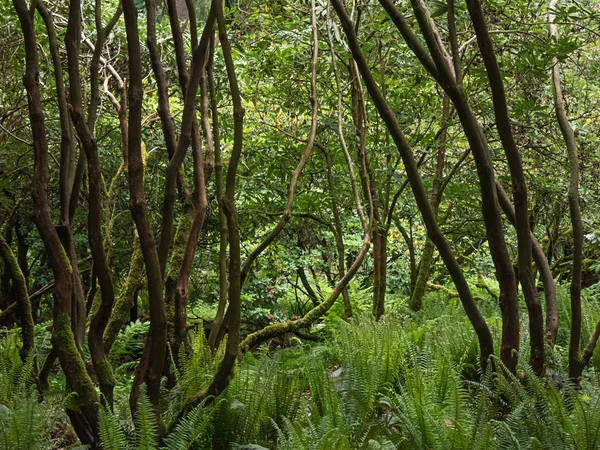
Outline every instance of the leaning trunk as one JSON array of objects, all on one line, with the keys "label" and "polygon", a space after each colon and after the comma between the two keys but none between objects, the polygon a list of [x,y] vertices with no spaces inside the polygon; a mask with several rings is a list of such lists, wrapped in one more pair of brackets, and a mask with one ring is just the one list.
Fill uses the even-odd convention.
[{"label": "leaning trunk", "polygon": [[[573,129],[569,123],[560,80],[560,66],[558,59],[554,56],[552,70],[552,84],[554,101],[557,120],[567,148],[570,171],[568,194],[569,211],[570,215],[573,235],[573,255],[572,278],[570,288],[571,316],[571,329],[569,347],[569,377],[578,382],[585,366],[580,354],[581,328],[582,315],[581,310],[581,291],[583,240],[583,229],[579,201],[579,157]],[[549,5],[548,18],[551,36],[558,38],[558,31],[555,22],[555,9],[559,0],[552,0]]]}]

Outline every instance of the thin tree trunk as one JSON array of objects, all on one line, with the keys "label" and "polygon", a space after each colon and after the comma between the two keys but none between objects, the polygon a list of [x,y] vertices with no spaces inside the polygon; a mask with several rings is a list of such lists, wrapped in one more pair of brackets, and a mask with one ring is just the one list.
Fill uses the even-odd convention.
[{"label": "thin tree trunk", "polygon": [[[206,187],[213,165],[212,161],[206,162],[203,157],[201,141],[197,123],[193,127],[192,149],[194,180],[195,189],[192,198],[194,209],[192,224],[183,256],[182,266],[179,273],[175,294],[175,317],[174,328],[175,336],[174,357],[178,357],[180,350],[185,343],[187,335],[187,308],[189,279],[191,274],[192,265],[197,248],[199,236],[203,226],[208,206]],[[207,66],[211,56],[206,56],[205,61],[205,66],[202,71],[200,86],[201,94],[201,118],[207,149],[207,159],[212,159],[214,152],[214,145],[209,116],[209,95],[207,83]],[[213,51],[209,43],[206,51]],[[211,34],[210,41],[214,38]]]},{"label": "thin tree trunk", "polygon": [[216,194],[218,204],[219,216],[219,299],[215,318],[212,323],[208,341],[209,348],[214,351],[218,346],[222,337],[219,335],[222,329],[223,321],[227,304],[228,295],[227,290],[228,285],[227,276],[227,258],[228,236],[227,220],[223,210],[222,198],[223,194],[223,166],[221,156],[220,131],[218,115],[218,111],[213,74],[213,69],[214,37],[211,40],[211,54],[207,71],[207,75],[210,95],[213,129],[215,172]]},{"label": "thin tree trunk", "polygon": [[[549,344],[553,345],[556,339],[559,324],[556,297],[556,289],[550,266],[541,246],[531,232],[532,252],[533,258],[541,279],[544,288],[546,312],[546,338]],[[516,220],[514,208],[499,181],[496,181],[497,191],[500,205],[511,223],[515,226]]]},{"label": "thin tree trunk", "polygon": [[[93,49],[93,53],[89,65],[90,83],[88,113],[87,125],[92,135],[95,136],[95,127],[97,116],[99,101],[99,66],[102,50],[107,37],[118,22],[122,12],[120,4],[112,17],[105,27],[102,26],[102,15],[101,0],[96,0],[95,5],[96,40]],[[71,181],[69,202],[68,206],[69,222],[72,222],[77,207],[82,184],[87,163],[86,151],[81,151],[75,167],[75,151],[73,147],[72,151],[70,167],[70,177]],[[81,40],[81,34],[76,38]]]},{"label": "thin tree trunk", "polygon": [[518,246],[518,273],[529,314],[530,350],[530,364],[535,373],[540,376],[544,373],[545,357],[544,327],[542,307],[535,285],[531,269],[532,253],[531,234],[529,224],[529,214],[527,192],[527,188],[520,154],[515,141],[511,127],[503,81],[497,61],[492,42],[479,0],[467,0],[467,5],[475,30],[480,51],[484,61],[491,90],[496,125],[510,170],[516,220],[516,227]]},{"label": "thin tree trunk", "polygon": [[74,246],[71,225],[72,220],[71,207],[72,183],[73,183],[75,150],[70,118],[66,96],[63,73],[55,27],[52,17],[41,0],[37,5],[37,9],[44,22],[48,35],[49,46],[54,68],[54,74],[61,132],[59,184],[60,223],[57,227],[57,231],[69,258],[73,270],[72,275],[73,290],[72,297],[72,327],[78,348],[82,349],[85,335],[85,320],[86,316],[84,291],[78,271],[77,255]]},{"label": "thin tree trunk", "polygon": [[213,31],[215,15],[213,6],[210,12],[199,44],[195,49],[192,56],[191,69],[185,89],[184,100],[184,108],[182,113],[180,134],[175,151],[168,164],[162,210],[162,217],[163,221],[158,249],[161,273],[165,273],[167,261],[173,233],[175,196],[176,181],[188,147],[191,141],[192,146],[198,146],[196,139],[198,134],[195,105],[195,100],[197,89],[200,83],[202,74],[205,69],[206,61],[208,55],[207,51]]},{"label": "thin tree trunk", "polygon": [[60,222],[64,225],[71,223],[70,206],[71,193],[73,185],[73,179],[75,168],[75,149],[67,100],[66,96],[62,65],[54,22],[52,16],[45,6],[43,2],[40,0],[37,3],[37,10],[45,23],[45,27],[47,32],[54,73],[54,77],[56,89],[56,96],[59,113],[59,120],[61,133],[60,152],[59,194],[60,212]]},{"label": "thin tree trunk", "polygon": [[352,107],[352,115],[356,136],[359,171],[363,192],[368,192],[370,200],[370,216],[372,215],[376,225],[373,231],[373,262],[374,266],[373,279],[373,302],[372,313],[377,321],[385,312],[386,277],[387,253],[387,226],[381,223],[379,203],[377,197],[376,185],[367,150],[367,135],[368,129],[367,125],[366,108],[358,71],[355,61],[351,60],[350,65]]},{"label": "thin tree trunk", "polygon": [[[108,356],[122,326],[130,319],[130,313],[135,303],[135,298],[143,277],[144,260],[139,237],[134,223],[133,226],[132,234],[133,240],[131,257],[129,263],[129,271],[113,307],[109,320],[104,331],[103,340],[104,351]],[[108,90],[105,84],[105,90],[118,115],[121,134],[121,140],[123,159],[123,167],[125,174],[128,174],[128,132],[127,109],[127,92],[125,81],[119,78],[117,82],[122,97],[118,101]],[[144,157],[141,164],[145,164]]]},{"label": "thin tree trunk", "polygon": [[210,384],[207,388],[188,399],[182,415],[187,414],[192,407],[200,403],[209,396],[217,396],[227,387],[239,352],[241,316],[241,274],[239,224],[235,204],[235,187],[237,175],[237,170],[242,151],[243,139],[243,123],[244,111],[229,42],[223,10],[223,3],[219,0],[214,0],[212,9],[216,17],[221,45],[232,98],[234,115],[234,141],[226,177],[225,192],[222,201],[227,223],[230,250],[229,265],[229,305],[225,320],[228,326],[228,337],[224,355],[219,367]]},{"label": "thin tree trunk", "polygon": [[[80,4],[78,0],[71,0],[69,11],[69,20],[65,40],[67,50],[69,78],[70,108],[72,120],[85,152],[88,165],[89,195],[88,228],[88,240],[92,255],[95,273],[98,279],[101,298],[101,302],[91,320],[88,342],[95,371],[99,381],[101,391],[108,405],[112,405],[113,399],[114,378],[111,366],[104,351],[103,342],[104,330],[109,320],[114,300],[114,286],[104,247],[102,233],[102,177],[96,140],[84,118],[79,67],[79,45],[81,33],[81,27]],[[95,76],[95,91],[98,90],[98,80]]]},{"label": "thin tree trunk", "polygon": [[[581,289],[583,246],[583,227],[579,202],[579,159],[575,135],[569,122],[563,95],[560,76],[560,66],[558,59],[554,56],[552,70],[552,87],[557,120],[567,149],[570,172],[568,194],[569,210],[573,235],[573,255],[572,278],[570,287],[571,319],[571,324],[569,348],[569,377],[578,382],[587,361],[582,360],[580,353],[582,315],[581,310]],[[555,22],[555,9],[559,0],[551,0],[548,9],[548,19],[551,36],[558,40],[558,30]],[[595,345],[598,336],[590,341],[591,347],[590,357]]]},{"label": "thin tree trunk", "polygon": [[[338,206],[335,197],[335,184],[333,178],[331,157],[328,152],[324,152],[327,168],[327,177],[329,186],[331,207],[334,219],[334,237],[336,242],[336,246],[338,259],[338,281],[344,277],[346,271],[345,254],[345,248],[343,240],[343,231]],[[347,288],[344,288],[341,293],[344,303],[344,318],[347,320],[352,317],[352,308],[349,297]]]},{"label": "thin tree trunk", "polygon": [[34,323],[32,313],[31,303],[29,298],[26,280],[18,261],[11,248],[3,237],[0,234],[0,257],[4,260],[5,266],[10,274],[17,299],[16,303],[21,327],[22,343],[22,347],[20,353],[21,359],[25,362],[29,356],[30,352],[34,350]]},{"label": "thin tree trunk", "polygon": [[52,344],[58,355],[70,389],[77,393],[77,398],[81,414],[81,422],[72,423],[78,435],[84,444],[97,445],[97,404],[99,400],[92,382],[87,373],[84,362],[77,348],[71,326],[72,272],[68,258],[52,222],[48,196],[48,148],[44,118],[38,81],[38,64],[37,45],[33,17],[24,0],[14,0],[14,5],[23,31],[26,60],[26,69],[23,81],[27,94],[30,123],[33,137],[34,163],[34,171],[32,183],[32,196],[34,207],[34,220],[45,247],[55,280],[54,314]]},{"label": "thin tree trunk", "polygon": [[418,266],[416,261],[415,248],[413,239],[412,234],[412,219],[410,225],[410,236],[405,228],[400,222],[399,218],[395,214],[394,218],[394,222],[397,228],[401,234],[404,240],[408,250],[409,254],[410,287],[409,293],[414,292],[417,280],[418,272]]},{"label": "thin tree trunk", "polygon": [[346,141],[344,131],[343,104],[343,94],[337,64],[337,59],[334,42],[331,30],[330,8],[328,6],[327,13],[327,30],[333,71],[336,84],[337,98],[337,108],[338,130],[338,134],[343,152],[346,159],[352,187],[357,212],[360,218],[363,229],[366,229],[368,225],[364,212],[359,192],[354,168],[354,164],[350,155]]},{"label": "thin tree trunk", "polygon": [[129,79],[128,106],[129,117],[128,124],[128,161],[128,180],[130,196],[130,208],[139,236],[146,271],[150,311],[150,329],[147,337],[143,356],[135,376],[129,400],[132,411],[136,410],[142,383],[146,382],[149,399],[154,406],[157,419],[159,418],[158,405],[162,370],[166,349],[166,316],[163,298],[163,278],[156,245],[149,217],[143,186],[144,166],[142,153],[141,122],[143,94],[140,46],[137,19],[137,10],[134,0],[123,0],[122,4],[125,21],[128,47]]},{"label": "thin tree trunk", "polygon": [[374,271],[373,275],[374,279],[373,288],[374,288],[373,307],[372,313],[376,320],[379,320],[385,312],[385,298],[387,282],[387,232],[376,227],[374,231],[373,255]]}]

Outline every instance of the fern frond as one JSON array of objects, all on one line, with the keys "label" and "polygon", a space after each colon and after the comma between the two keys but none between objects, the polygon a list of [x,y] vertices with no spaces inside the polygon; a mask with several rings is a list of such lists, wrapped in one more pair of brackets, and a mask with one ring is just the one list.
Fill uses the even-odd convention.
[{"label": "fern frond", "polygon": [[108,450],[127,450],[128,446],[128,442],[124,431],[118,419],[112,411],[101,406],[99,406],[99,432],[103,449]]},{"label": "fern frond", "polygon": [[158,432],[155,416],[152,405],[144,391],[139,400],[134,421],[135,425],[135,446],[136,450],[154,450],[157,448]]}]

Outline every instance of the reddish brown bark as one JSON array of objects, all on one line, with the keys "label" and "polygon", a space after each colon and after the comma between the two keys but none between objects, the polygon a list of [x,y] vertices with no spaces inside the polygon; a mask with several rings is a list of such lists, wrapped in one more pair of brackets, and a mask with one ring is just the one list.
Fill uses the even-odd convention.
[{"label": "reddish brown bark", "polygon": [[164,275],[173,233],[174,210],[176,181],[188,147],[190,143],[197,146],[198,142],[194,143],[194,138],[198,137],[195,104],[195,99],[198,86],[208,58],[208,48],[213,31],[215,16],[213,7],[210,12],[199,43],[192,56],[191,68],[185,89],[184,100],[184,107],[182,115],[180,134],[174,153],[168,164],[165,185],[165,192],[163,200],[162,215],[163,222],[158,250],[161,271]]},{"label": "reddish brown bark", "polygon": [[[573,257],[572,276],[570,288],[571,320],[571,329],[569,347],[569,377],[578,382],[585,367],[594,349],[598,336],[595,332],[586,349],[589,355],[586,361],[582,359],[580,354],[582,313],[581,308],[581,292],[583,245],[583,227],[579,202],[579,157],[574,132],[569,122],[563,95],[560,76],[560,65],[558,59],[554,57],[552,63],[552,85],[556,117],[567,149],[570,172],[568,194],[569,210],[573,235]],[[559,0],[552,0],[549,5],[548,19],[551,36],[558,40],[558,30],[555,22],[555,9]]]},{"label": "reddish brown bark", "polygon": [[[114,379],[111,366],[106,357],[103,344],[103,335],[110,316],[114,299],[114,286],[104,247],[102,232],[102,177],[96,140],[84,117],[81,90],[81,81],[79,71],[79,45],[81,33],[81,27],[80,4],[78,0],[72,0],[69,9],[69,21],[65,41],[67,49],[69,80],[70,108],[72,120],[86,155],[88,170],[89,191],[88,196],[88,241],[92,255],[95,274],[99,283],[101,302],[90,323],[88,342],[93,363],[100,384],[100,388],[106,402],[112,406],[113,398]],[[95,91],[98,91],[98,82],[96,77]],[[97,114],[94,107],[93,115]]]},{"label": "reddish brown bark", "polygon": [[476,34],[479,47],[486,69],[492,96],[496,125],[510,170],[516,220],[515,224],[517,233],[518,249],[518,272],[529,315],[530,348],[530,364],[536,375],[543,375],[545,359],[544,328],[542,308],[531,271],[532,252],[531,233],[529,227],[529,215],[527,189],[520,153],[515,142],[509,118],[507,101],[502,78],[492,42],[479,0],[467,0],[467,5]]},{"label": "reddish brown bark", "polygon": [[38,62],[37,45],[33,17],[24,0],[14,0],[14,5],[18,15],[23,33],[26,58],[26,66],[23,82],[28,94],[28,107],[31,130],[33,135],[34,169],[32,184],[32,196],[34,207],[34,221],[42,239],[55,280],[54,291],[54,321],[52,343],[59,359],[70,389],[77,393],[81,414],[71,412],[72,422],[82,442],[93,445],[97,434],[97,412],[96,405],[99,400],[92,382],[86,371],[85,365],[77,348],[71,326],[72,269],[52,221],[48,198],[48,148],[45,125],[38,80]]},{"label": "reddish brown bark", "polygon": [[143,185],[144,167],[142,153],[141,124],[142,103],[143,97],[140,44],[137,23],[137,9],[133,0],[122,0],[128,46],[129,80],[128,105],[128,180],[130,195],[130,208],[139,236],[146,269],[150,312],[150,328],[146,341],[144,353],[136,374],[130,397],[130,407],[135,411],[140,393],[140,386],[145,380],[149,398],[158,413],[158,406],[162,369],[165,357],[167,337],[166,330],[166,315],[163,297],[163,279],[153,232],[150,223]]},{"label": "reddish brown bark", "polygon": [[[546,312],[546,336],[549,343],[553,345],[556,339],[559,324],[556,297],[556,288],[550,266],[541,246],[531,232],[532,254],[544,288]],[[496,181],[498,196],[500,204],[510,222],[515,226],[516,222],[515,210],[503,188],[500,183]]]}]

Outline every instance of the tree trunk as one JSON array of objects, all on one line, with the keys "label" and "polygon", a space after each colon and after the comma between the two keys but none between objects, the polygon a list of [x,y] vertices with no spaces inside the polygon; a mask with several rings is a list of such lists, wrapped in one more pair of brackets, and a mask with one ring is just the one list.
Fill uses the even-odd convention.
[{"label": "tree trunk", "polygon": [[[77,398],[81,413],[71,411],[72,421],[78,435],[84,444],[97,445],[97,404],[99,400],[92,382],[87,373],[85,365],[77,347],[71,326],[71,306],[73,287],[71,265],[52,222],[48,196],[48,147],[46,135],[45,122],[38,82],[38,64],[37,45],[33,17],[24,0],[14,0],[14,5],[18,15],[23,33],[26,59],[26,69],[23,82],[28,94],[28,106],[31,129],[33,137],[34,163],[34,171],[32,183],[32,196],[34,207],[34,221],[42,239],[55,280],[54,293],[54,314],[52,344],[58,355],[70,389],[77,393]],[[74,422],[74,416],[82,419]]]},{"label": "tree trunk", "polygon": [[[81,37],[81,27],[80,4],[77,0],[71,0],[69,11],[69,20],[65,39],[68,60],[70,104],[71,118],[85,152],[88,165],[89,196],[88,224],[88,242],[92,255],[95,273],[98,279],[101,301],[91,320],[88,341],[91,356],[95,371],[99,381],[100,389],[107,404],[112,405],[113,399],[114,377],[111,366],[104,351],[103,342],[104,330],[109,320],[114,300],[114,286],[103,243],[102,230],[102,176],[96,140],[84,118],[82,100],[81,83],[79,71],[79,44]],[[96,92],[98,82],[96,77]]]},{"label": "tree trunk", "polygon": [[[331,208],[334,219],[334,236],[336,243],[338,262],[338,280],[343,278],[346,272],[345,253],[345,248],[343,240],[343,231],[338,206],[335,197],[335,187],[332,170],[332,164],[331,157],[328,152],[324,151],[327,168],[327,176],[330,193]],[[342,295],[344,303],[344,319],[347,320],[352,317],[352,308],[349,297],[347,288],[342,289]]]},{"label": "tree trunk", "polygon": [[[534,235],[531,232],[532,254],[544,288],[546,311],[546,337],[549,344],[554,345],[558,331],[559,326],[557,305],[556,300],[556,289],[549,263],[540,245]],[[516,223],[515,211],[507,195],[504,191],[500,183],[496,181],[498,196],[500,204],[509,220],[514,226]]]},{"label": "tree trunk", "polygon": [[385,312],[385,302],[387,266],[387,225],[381,221],[380,211],[376,185],[367,150],[367,127],[366,106],[358,72],[355,61],[351,60],[349,65],[351,81],[352,114],[356,137],[356,146],[360,178],[363,191],[368,197],[370,206],[369,217],[373,217],[375,225],[373,232],[373,263],[374,267],[373,278],[373,302],[372,313],[377,321]]},{"label": "tree trunk", "polygon": [[227,276],[227,258],[228,236],[227,221],[223,209],[222,199],[223,191],[223,168],[221,156],[220,131],[217,102],[213,74],[213,70],[214,36],[211,42],[211,55],[207,71],[213,126],[216,194],[219,212],[219,298],[216,316],[212,323],[208,341],[209,348],[214,352],[220,344],[222,336],[218,336],[223,328],[223,322],[228,298],[227,289],[228,285]]},{"label": "tree trunk", "polygon": [[535,285],[531,269],[532,254],[531,233],[529,225],[529,214],[527,192],[527,188],[520,154],[513,136],[502,77],[497,61],[492,42],[479,0],[467,0],[467,5],[475,30],[480,51],[484,61],[491,90],[497,129],[502,143],[511,174],[512,188],[515,206],[516,227],[518,246],[518,273],[529,314],[530,350],[530,364],[535,373],[539,376],[543,375],[545,362],[544,326],[542,308]]},{"label": "tree trunk", "polygon": [[25,277],[22,271],[18,261],[12,250],[4,238],[0,234],[0,257],[4,260],[5,266],[12,279],[13,284],[13,288],[16,294],[16,303],[21,327],[22,341],[22,348],[20,352],[21,359],[25,362],[28,358],[29,354],[34,348],[34,323],[32,315],[32,311]]},{"label": "tree trunk", "polygon": [[162,370],[166,349],[166,316],[163,295],[163,278],[156,245],[149,217],[143,186],[144,167],[142,153],[141,123],[143,94],[140,44],[139,39],[136,6],[134,0],[122,0],[128,47],[129,79],[128,106],[129,117],[128,122],[128,180],[130,196],[130,208],[139,236],[146,271],[150,311],[150,329],[147,337],[143,356],[135,376],[129,400],[132,411],[136,410],[142,383],[146,382],[149,398],[155,409],[155,414],[159,419],[158,406]]},{"label": "tree trunk", "polygon": [[241,316],[241,289],[242,281],[241,276],[239,224],[235,204],[235,189],[238,165],[241,157],[242,150],[244,125],[243,121],[244,111],[229,42],[223,10],[223,6],[221,0],[216,0],[213,4],[210,14],[216,16],[220,40],[233,103],[234,121],[234,140],[225,182],[225,192],[222,199],[223,209],[227,223],[230,252],[229,263],[229,306],[225,319],[228,330],[228,338],[223,358],[209,386],[186,401],[186,406],[182,412],[182,416],[188,413],[191,408],[210,396],[216,397],[227,387],[239,352]]},{"label": "tree trunk", "polygon": [[385,312],[385,299],[387,280],[387,232],[375,226],[374,234],[373,253],[374,273],[373,316],[378,321]]},{"label": "tree trunk", "polygon": [[[569,123],[561,85],[560,72],[560,66],[558,59],[554,56],[552,70],[552,85],[556,117],[567,149],[570,174],[568,193],[569,210],[573,235],[573,255],[572,278],[570,288],[571,318],[571,326],[569,348],[569,377],[578,383],[587,361],[582,360],[580,352],[582,314],[581,309],[581,289],[583,246],[583,229],[579,201],[579,158],[574,131]],[[558,40],[558,31],[555,22],[555,9],[559,0],[551,0],[548,9],[548,19],[551,36]],[[595,346],[595,341],[591,340],[592,346],[590,356]]]}]

